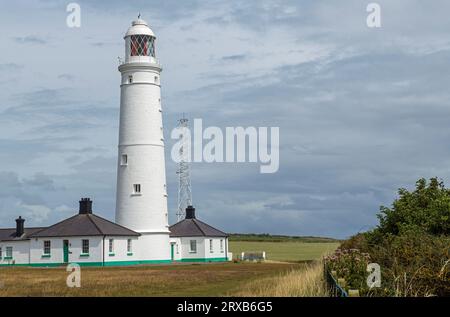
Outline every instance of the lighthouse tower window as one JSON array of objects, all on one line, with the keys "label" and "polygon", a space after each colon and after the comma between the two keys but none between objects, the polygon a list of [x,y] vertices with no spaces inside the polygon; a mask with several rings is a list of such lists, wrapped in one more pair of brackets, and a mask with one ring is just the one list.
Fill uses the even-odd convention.
[{"label": "lighthouse tower window", "polygon": [[141,184],[134,184],[133,187],[133,193],[136,194],[141,194]]},{"label": "lighthouse tower window", "polygon": [[121,159],[121,165],[123,166],[128,165],[128,158],[127,154],[122,154]]},{"label": "lighthouse tower window", "polygon": [[128,82],[129,84],[133,83],[133,76],[129,75],[131,76],[128,76]]},{"label": "lighthouse tower window", "polygon": [[156,39],[154,37],[147,35],[132,35],[131,37],[130,44],[130,48],[131,56],[151,56],[155,57],[154,39]]}]

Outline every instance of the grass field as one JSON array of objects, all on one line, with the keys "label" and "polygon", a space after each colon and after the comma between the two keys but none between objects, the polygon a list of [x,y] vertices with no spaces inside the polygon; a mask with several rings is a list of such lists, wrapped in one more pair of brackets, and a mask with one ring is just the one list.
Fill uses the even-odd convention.
[{"label": "grass field", "polygon": [[237,257],[241,252],[248,251],[265,251],[268,260],[281,261],[293,261],[295,262],[312,260],[320,258],[325,253],[335,250],[339,244],[338,242],[315,243],[293,242],[268,242],[246,241],[230,241],[229,244],[230,251],[233,252],[233,258]]},{"label": "grass field", "polygon": [[296,269],[301,269],[303,264],[257,263],[234,263],[183,265],[122,267],[88,268],[81,268],[81,288],[67,288],[66,279],[69,273],[63,268],[8,268],[4,267],[0,269],[0,297],[7,296],[154,296],[223,296],[232,295],[240,290],[242,286],[254,281],[279,274],[283,274]]},{"label": "grass field", "polygon": [[337,247],[338,243],[268,242],[230,241],[230,250],[235,255],[243,251],[266,251],[268,259],[276,261],[287,261],[291,263],[235,263],[231,262],[210,264],[179,264],[160,266],[145,266],[92,268],[82,267],[81,272],[81,288],[67,288],[66,279],[69,273],[63,268],[44,268],[4,267],[0,268],[0,297],[5,296],[234,296],[243,296],[286,295],[286,289],[293,295],[300,296],[309,292],[320,293],[316,286],[318,273],[308,268],[307,264],[298,262],[317,259],[324,253]]}]

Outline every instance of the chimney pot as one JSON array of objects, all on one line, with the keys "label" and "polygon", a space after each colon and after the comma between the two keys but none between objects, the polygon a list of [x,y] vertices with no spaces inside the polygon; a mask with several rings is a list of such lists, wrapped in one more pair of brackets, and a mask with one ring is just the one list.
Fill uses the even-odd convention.
[{"label": "chimney pot", "polygon": [[16,219],[16,237],[21,237],[24,233],[24,225],[25,219],[23,219],[20,215],[18,219]]},{"label": "chimney pot", "polygon": [[188,206],[186,209],[186,218],[184,219],[193,219],[197,218],[195,216],[195,208],[192,206]]},{"label": "chimney pot", "polygon": [[92,200],[91,202],[90,198],[81,198],[81,199],[79,202],[79,214],[92,214]]}]

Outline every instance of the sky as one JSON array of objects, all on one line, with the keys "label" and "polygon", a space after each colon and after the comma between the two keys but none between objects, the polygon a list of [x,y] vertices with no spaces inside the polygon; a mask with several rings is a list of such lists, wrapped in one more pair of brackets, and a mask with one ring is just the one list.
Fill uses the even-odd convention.
[{"label": "sky", "polygon": [[66,24],[68,1],[52,0],[0,1],[0,227],[12,227],[19,214],[26,219],[26,226],[47,226],[76,213],[81,196],[94,199],[94,212],[114,221],[120,89],[118,58],[125,56],[123,34],[140,12],[157,36],[156,51],[163,68],[161,83],[170,224],[174,223],[177,204],[177,164],[171,160],[170,150],[175,140],[170,140],[170,133],[183,113],[191,120],[201,117],[204,126],[231,127],[280,127],[280,165],[277,173],[261,174],[256,163],[191,163],[193,201],[200,219],[227,232],[326,236],[344,238],[375,226],[380,205],[391,205],[400,187],[412,189],[417,179],[437,176],[447,183],[450,175],[450,157],[448,119],[450,115],[450,18],[450,1],[393,0],[377,1],[381,9],[381,28],[368,28],[366,6],[373,1],[351,0],[329,1],[216,0],[158,1],[77,1],[81,8],[81,28],[69,28]]}]

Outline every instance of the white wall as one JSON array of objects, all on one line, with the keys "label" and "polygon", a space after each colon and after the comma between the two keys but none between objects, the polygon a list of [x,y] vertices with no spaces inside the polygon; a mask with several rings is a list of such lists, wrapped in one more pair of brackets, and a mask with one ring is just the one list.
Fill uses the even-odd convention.
[{"label": "white wall", "polygon": [[170,260],[171,256],[170,251],[169,233],[142,233],[135,245],[134,248],[138,258],[141,261],[159,261],[163,260],[165,261]]},{"label": "white wall", "polygon": [[[213,258],[223,258],[227,257],[228,245],[228,239],[224,237],[223,238],[213,237],[178,237],[176,238],[171,238],[169,243],[174,243],[175,247],[174,260],[204,259]],[[190,253],[190,240],[197,240],[197,253]],[[213,241],[213,252],[210,251],[210,239],[214,240]],[[223,240],[223,251],[221,251],[220,246],[220,240]],[[178,245],[178,254],[176,251]]]},{"label": "white wall", "polygon": [[[197,259],[204,258],[205,254],[204,237],[182,237],[180,238],[181,242],[181,255],[182,259]],[[197,242],[197,251],[196,253],[190,252],[190,241],[192,240],[196,240]]]},{"label": "white wall", "polygon": [[[2,257],[0,260],[0,265],[21,264],[29,264],[29,250],[30,240],[22,240],[20,241],[8,241],[0,242],[0,246],[2,249]],[[13,247],[12,259],[5,259],[6,253],[6,247]]]},{"label": "white wall", "polygon": [[[137,248],[138,250],[138,237],[109,236],[105,238],[104,252],[105,256],[105,262],[118,262],[133,261],[137,261],[139,258]],[[113,239],[113,243],[114,247],[113,254],[110,254],[109,249],[109,239]],[[131,254],[128,254],[127,249],[128,239],[131,239],[132,246],[132,250]]]},{"label": "white wall", "polygon": [[[86,237],[78,237],[44,238],[32,238],[30,241],[30,255],[32,264],[46,264],[63,263],[63,240],[69,240],[69,263],[102,262],[102,245],[103,237],[99,236],[88,236]],[[43,247],[46,240],[51,240],[51,252],[50,257],[42,257],[43,253]],[[89,256],[80,256],[82,252],[82,239],[89,239]]]},{"label": "white wall", "polygon": [[[224,237],[225,238],[210,237],[212,238],[205,237],[205,244],[204,242],[205,248],[205,258],[220,258],[227,257],[228,243],[228,239]],[[221,252],[220,245],[220,240],[223,240],[223,249]],[[213,248],[211,253],[210,246],[210,240],[212,240],[212,242]]]}]

